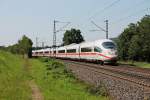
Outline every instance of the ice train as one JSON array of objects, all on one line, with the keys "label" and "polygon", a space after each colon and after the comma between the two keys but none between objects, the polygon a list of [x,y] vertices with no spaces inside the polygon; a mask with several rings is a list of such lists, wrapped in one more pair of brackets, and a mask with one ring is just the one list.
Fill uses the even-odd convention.
[{"label": "ice train", "polygon": [[85,42],[78,44],[72,44],[64,46],[59,47],[42,49],[38,50],[33,50],[32,52],[32,56],[35,57],[39,57],[43,56],[50,57],[54,57],[64,59],[83,60],[81,61],[83,61],[100,62],[101,64],[106,63],[116,63],[117,61],[117,52],[116,45],[112,40],[108,39],[100,39],[102,40],[98,40],[91,42]]}]

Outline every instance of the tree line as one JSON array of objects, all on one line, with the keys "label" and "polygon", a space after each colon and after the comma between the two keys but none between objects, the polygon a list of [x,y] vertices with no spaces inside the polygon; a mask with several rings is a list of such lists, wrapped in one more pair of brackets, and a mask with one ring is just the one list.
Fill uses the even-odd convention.
[{"label": "tree line", "polygon": [[32,47],[33,43],[31,39],[24,35],[22,37],[16,44],[8,46],[8,47],[1,46],[0,49],[3,50],[8,51],[14,54],[19,54],[23,55],[23,57],[27,55],[30,57],[31,57],[32,51]]},{"label": "tree line", "polygon": [[150,15],[145,15],[141,20],[136,23],[132,23],[128,25],[128,27],[124,29],[124,30],[119,36],[117,40],[116,40],[118,48],[118,54],[120,59],[125,60],[130,60],[141,61],[145,61],[150,62]]},{"label": "tree line", "polygon": [[[20,54],[24,56],[27,55],[30,57],[32,56],[32,50],[35,50],[42,49],[44,48],[39,46],[37,47],[32,47],[33,43],[31,39],[24,35],[22,37],[16,44],[8,46],[9,47],[1,46],[0,45],[0,50],[4,50],[10,52],[14,54]],[[60,46],[68,45],[74,43],[82,43],[80,42],[84,41],[84,39],[82,35],[81,36],[81,31],[78,29],[71,28],[73,29],[69,30],[66,30],[65,34],[64,32],[63,42]],[[50,48],[54,46],[45,46],[47,47],[43,47],[46,48]]]}]

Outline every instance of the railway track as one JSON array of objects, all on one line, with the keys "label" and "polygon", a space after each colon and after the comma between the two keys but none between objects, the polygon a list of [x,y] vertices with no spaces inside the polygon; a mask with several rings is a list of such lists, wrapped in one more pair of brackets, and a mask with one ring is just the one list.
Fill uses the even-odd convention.
[{"label": "railway track", "polygon": [[106,65],[102,66],[98,64],[94,64],[82,62],[71,61],[67,60],[61,60],[67,64],[74,66],[82,67],[87,69],[95,73],[97,73],[102,74],[107,76],[112,77],[123,80],[134,83],[134,84],[146,87],[146,88],[150,88],[150,71],[148,68],[148,70],[140,68],[136,68],[128,66],[125,66],[121,67],[121,65],[117,66],[110,66]]}]

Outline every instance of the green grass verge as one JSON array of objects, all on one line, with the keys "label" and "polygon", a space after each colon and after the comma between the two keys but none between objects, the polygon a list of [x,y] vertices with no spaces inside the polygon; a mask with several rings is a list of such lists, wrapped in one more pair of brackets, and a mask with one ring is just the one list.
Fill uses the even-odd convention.
[{"label": "green grass verge", "polygon": [[109,100],[105,97],[100,96],[96,95],[93,95],[86,90],[87,85],[86,85],[83,83],[76,80],[70,73],[66,72],[63,71],[65,71],[64,68],[65,68],[63,64],[59,62],[55,61],[52,61],[52,60],[47,63],[36,59],[30,59],[30,63],[32,64],[31,69],[31,73],[33,78],[38,85],[41,91],[42,92],[45,99],[46,100]]},{"label": "green grass verge", "polygon": [[30,89],[26,80],[28,80],[28,76],[27,73],[24,68],[24,61],[20,56],[14,55],[13,55],[10,53],[2,51],[0,51],[0,100],[31,100],[31,93]]},{"label": "green grass verge", "polygon": [[146,68],[150,68],[150,63],[146,62],[136,62],[132,63],[132,61],[119,61],[117,62],[121,64],[132,65],[136,67]]}]

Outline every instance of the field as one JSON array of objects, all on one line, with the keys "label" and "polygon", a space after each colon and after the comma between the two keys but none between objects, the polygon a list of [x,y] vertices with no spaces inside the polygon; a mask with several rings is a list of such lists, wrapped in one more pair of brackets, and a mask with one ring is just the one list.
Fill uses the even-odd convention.
[{"label": "field", "polygon": [[48,63],[44,63],[40,61],[35,59],[31,59],[30,62],[32,63],[31,72],[33,77],[40,88],[45,98],[45,100],[108,100],[105,97],[93,95],[87,92],[86,89],[87,85],[74,79],[72,75],[71,74],[67,74],[67,76],[64,72],[63,64],[55,61],[50,61],[48,67],[46,67]]},{"label": "field", "polygon": [[87,89],[88,85],[75,79],[73,75],[67,71],[66,71],[64,66],[62,63],[55,61],[51,60],[48,62],[38,59],[24,59],[20,56],[11,54],[11,53],[0,51],[0,96],[0,100],[32,100],[32,96],[33,91],[30,86],[30,81],[34,81],[35,85],[39,88],[40,92],[44,98],[44,100],[109,100],[105,97],[90,93]]},{"label": "field", "polygon": [[16,55],[12,55],[11,53],[7,53],[2,51],[0,51],[0,100],[31,100],[31,92],[27,82],[27,80],[29,80],[28,74],[24,67],[25,67],[24,65],[24,61],[21,57]]}]

